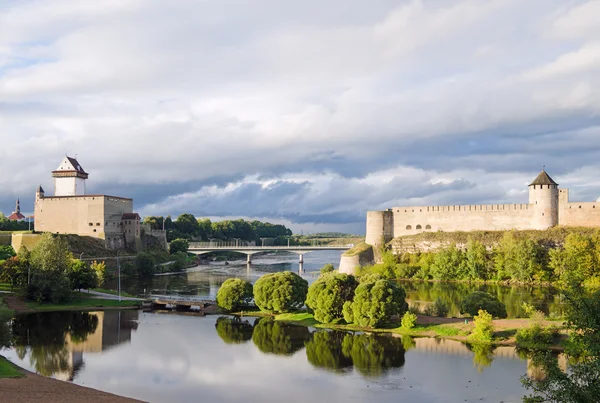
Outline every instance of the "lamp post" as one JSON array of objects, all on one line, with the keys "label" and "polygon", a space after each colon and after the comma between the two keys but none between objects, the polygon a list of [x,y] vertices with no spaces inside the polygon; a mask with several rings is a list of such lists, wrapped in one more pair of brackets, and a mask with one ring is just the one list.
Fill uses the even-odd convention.
[{"label": "lamp post", "polygon": [[118,300],[121,301],[121,284],[120,267],[119,254],[119,250],[117,250],[117,261],[118,279]]}]

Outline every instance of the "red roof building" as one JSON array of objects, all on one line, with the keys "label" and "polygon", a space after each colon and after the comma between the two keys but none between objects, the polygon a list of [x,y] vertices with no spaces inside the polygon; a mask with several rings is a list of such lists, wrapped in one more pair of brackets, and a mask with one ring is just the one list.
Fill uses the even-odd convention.
[{"label": "red roof building", "polygon": [[20,200],[18,199],[17,198],[15,211],[13,211],[11,215],[7,217],[8,220],[17,221],[25,221],[26,217],[20,212]]}]

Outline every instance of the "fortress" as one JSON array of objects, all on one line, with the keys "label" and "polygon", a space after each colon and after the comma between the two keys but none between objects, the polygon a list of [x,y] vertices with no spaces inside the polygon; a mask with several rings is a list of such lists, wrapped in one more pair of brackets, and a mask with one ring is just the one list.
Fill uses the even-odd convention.
[{"label": "fortress", "polygon": [[89,175],[75,158],[66,156],[55,171],[51,171],[54,179],[54,196],[46,196],[41,185],[37,190],[35,200],[35,221],[34,228],[36,232],[46,232],[62,234],[74,234],[102,239],[108,249],[122,249],[126,248],[138,251],[143,248],[142,235],[148,235],[157,238],[158,242],[166,247],[166,237],[164,231],[153,231],[147,226],[141,225],[139,215],[133,211],[133,199],[121,197],[96,194],[86,194],[86,181]]},{"label": "fortress", "polygon": [[556,226],[600,227],[600,202],[573,203],[569,201],[569,189],[559,189],[557,183],[543,170],[529,186],[529,204],[456,205],[448,206],[413,206],[396,207],[383,211],[367,211],[366,234],[366,243],[375,246],[379,246],[399,236],[411,235],[427,231],[448,231],[501,230],[541,230]]}]

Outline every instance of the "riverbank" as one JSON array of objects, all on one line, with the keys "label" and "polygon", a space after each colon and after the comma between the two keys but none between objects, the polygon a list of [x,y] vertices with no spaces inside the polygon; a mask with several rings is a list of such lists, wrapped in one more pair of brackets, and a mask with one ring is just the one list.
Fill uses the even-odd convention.
[{"label": "riverbank", "polygon": [[4,294],[2,298],[5,304],[17,314],[41,312],[62,311],[97,311],[119,309],[140,309],[142,302],[141,300],[125,300],[119,301],[115,299],[89,298],[76,298],[64,304],[38,303],[29,301],[25,301],[22,297],[14,294]]},{"label": "riverbank", "polygon": [[71,383],[41,376],[16,366],[0,355],[0,364],[7,364],[15,368],[12,370],[19,372],[19,377],[0,378],[0,402],[23,403],[35,402],[54,403],[74,403],[85,402],[108,403],[134,403],[140,401],[81,386]]},{"label": "riverbank", "polygon": [[[243,312],[235,313],[234,316],[247,317],[271,317],[275,320],[296,325],[323,329],[370,333],[389,333],[400,336],[425,337],[432,337],[453,340],[465,343],[474,326],[472,318],[451,318],[417,315],[416,325],[413,329],[407,330],[401,327],[397,317],[386,328],[365,328],[350,324],[338,324],[334,323],[324,324],[315,320],[312,314],[302,311],[303,312],[288,313],[275,315],[259,312]],[[519,329],[531,327],[535,324],[545,327],[554,326],[563,327],[564,323],[560,321],[540,320],[524,318],[517,318],[513,319],[499,319],[493,320],[494,332],[494,338],[490,345],[497,346],[508,346],[517,347],[515,335]],[[558,344],[549,348],[554,351],[562,351],[563,347]]]}]

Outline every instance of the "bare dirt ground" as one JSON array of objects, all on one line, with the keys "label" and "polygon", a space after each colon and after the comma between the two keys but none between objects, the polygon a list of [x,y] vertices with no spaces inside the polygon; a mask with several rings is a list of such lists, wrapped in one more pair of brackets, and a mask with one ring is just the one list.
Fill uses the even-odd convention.
[{"label": "bare dirt ground", "polygon": [[0,379],[0,402],[23,403],[37,402],[52,403],[79,403],[84,402],[107,403],[132,403],[140,401],[115,395],[89,388],[84,387],[71,383],[48,378],[23,370],[26,375],[22,378],[4,379]]},{"label": "bare dirt ground", "polygon": [[15,310],[15,313],[30,313],[35,311],[27,306],[25,302],[19,297],[15,295],[9,294],[11,295],[3,294],[2,299],[9,309]]}]

